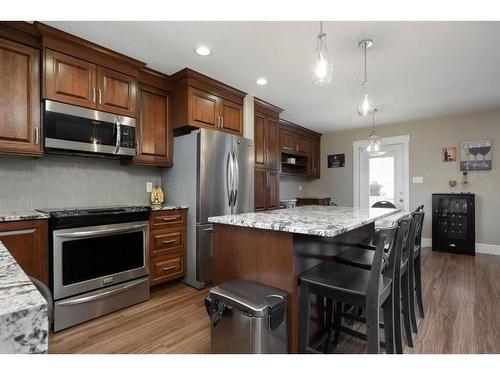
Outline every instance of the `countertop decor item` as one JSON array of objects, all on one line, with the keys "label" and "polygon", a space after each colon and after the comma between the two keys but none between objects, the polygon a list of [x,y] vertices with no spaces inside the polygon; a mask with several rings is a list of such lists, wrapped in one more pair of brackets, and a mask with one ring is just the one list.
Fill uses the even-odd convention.
[{"label": "countertop decor item", "polygon": [[154,206],[162,206],[165,200],[164,195],[164,193],[161,187],[156,183],[151,193],[150,199],[151,201],[151,205]]},{"label": "countertop decor item", "polygon": [[469,183],[468,178],[468,172],[463,172],[462,175],[462,185],[464,190],[466,190]]},{"label": "countertop decor item", "polygon": [[457,181],[455,180],[449,180],[448,183],[449,186],[452,192],[453,192],[453,190],[456,186],[457,185]]},{"label": "countertop decor item", "polygon": [[480,140],[478,141],[467,141],[460,143],[459,147],[460,159],[460,171],[483,171],[492,169],[492,140]]}]

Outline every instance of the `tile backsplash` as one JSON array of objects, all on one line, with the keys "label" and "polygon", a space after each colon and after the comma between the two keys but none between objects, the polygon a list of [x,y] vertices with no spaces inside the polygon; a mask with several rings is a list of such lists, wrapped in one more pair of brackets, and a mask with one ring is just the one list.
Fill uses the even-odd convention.
[{"label": "tile backsplash", "polygon": [[156,167],[136,166],[132,165],[122,166],[118,160],[54,155],[45,155],[40,158],[36,158],[0,155],[0,211],[4,212],[39,208],[96,206],[138,204],[147,204],[149,196],[146,190],[146,181],[161,183],[161,169]]}]

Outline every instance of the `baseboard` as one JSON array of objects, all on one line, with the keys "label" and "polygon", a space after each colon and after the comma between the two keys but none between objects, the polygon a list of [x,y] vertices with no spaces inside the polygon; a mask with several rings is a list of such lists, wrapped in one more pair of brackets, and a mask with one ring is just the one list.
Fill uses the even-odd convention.
[{"label": "baseboard", "polygon": [[[484,244],[480,243],[476,243],[476,253],[488,254],[493,255],[499,255],[500,257],[500,245]],[[422,238],[422,247],[432,247],[432,238]]]}]

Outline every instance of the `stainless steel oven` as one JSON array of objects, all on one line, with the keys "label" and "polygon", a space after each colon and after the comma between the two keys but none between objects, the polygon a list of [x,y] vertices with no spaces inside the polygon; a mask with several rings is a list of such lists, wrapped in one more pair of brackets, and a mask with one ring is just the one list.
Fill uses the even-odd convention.
[{"label": "stainless steel oven", "polygon": [[147,242],[148,234],[148,221],[140,222],[123,223],[57,230],[53,231],[53,292],[56,300],[141,277],[149,275]]},{"label": "stainless steel oven", "polygon": [[41,210],[49,213],[50,245],[49,263],[50,267],[50,286],[54,299],[54,332],[111,312],[149,299],[150,294],[148,241],[149,231],[148,222],[150,207],[142,207],[126,206],[120,207],[73,209]]}]

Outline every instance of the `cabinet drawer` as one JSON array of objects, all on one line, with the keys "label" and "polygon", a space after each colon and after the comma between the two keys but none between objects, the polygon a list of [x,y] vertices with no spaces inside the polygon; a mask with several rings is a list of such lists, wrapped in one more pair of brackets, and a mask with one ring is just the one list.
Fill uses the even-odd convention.
[{"label": "cabinet drawer", "polygon": [[185,275],[185,255],[182,253],[175,254],[171,254],[171,255],[154,258],[151,263],[151,284],[154,285],[162,282],[179,278]]},{"label": "cabinet drawer", "polygon": [[152,256],[160,255],[165,253],[184,248],[185,240],[185,230],[169,230],[158,230],[152,231],[151,238],[151,242],[152,246],[151,255]]},{"label": "cabinet drawer", "polygon": [[151,215],[151,220],[150,224],[152,228],[159,227],[163,227],[170,226],[168,227],[179,226],[183,226],[186,221],[186,210],[176,210],[174,211],[165,211],[153,212]]}]

